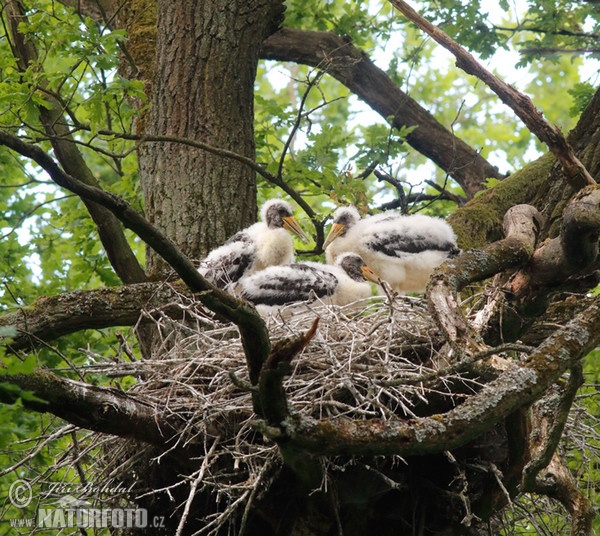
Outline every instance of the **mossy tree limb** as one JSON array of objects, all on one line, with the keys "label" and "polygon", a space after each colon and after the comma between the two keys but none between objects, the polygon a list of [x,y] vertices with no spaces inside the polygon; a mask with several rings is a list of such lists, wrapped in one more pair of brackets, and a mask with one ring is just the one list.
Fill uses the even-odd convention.
[{"label": "mossy tree limb", "polygon": [[542,343],[522,365],[514,365],[487,384],[475,395],[456,408],[445,413],[427,417],[382,422],[378,420],[359,421],[341,418],[333,420],[325,419],[317,420],[301,419],[288,427],[290,446],[315,455],[352,455],[367,456],[390,455],[425,455],[459,447],[493,427],[497,422],[539,398],[568,369],[574,366],[600,343],[600,332],[596,329],[600,322],[600,299],[597,298],[587,310]]},{"label": "mossy tree limb", "polygon": [[[30,374],[2,375],[0,379],[17,386],[21,389],[32,392],[38,400],[28,398],[22,402],[29,409],[39,412],[53,414],[80,427],[125,438],[131,438],[151,444],[165,446],[180,434],[181,423],[169,421],[159,406],[115,389],[100,387],[62,377],[45,370],[37,370]],[[13,403],[16,399],[4,391],[0,391],[3,403]]]}]

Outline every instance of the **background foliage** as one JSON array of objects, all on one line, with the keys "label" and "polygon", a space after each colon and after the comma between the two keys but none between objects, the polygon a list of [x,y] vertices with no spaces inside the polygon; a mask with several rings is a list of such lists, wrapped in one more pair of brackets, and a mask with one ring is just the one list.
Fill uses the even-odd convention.
[{"label": "background foliage", "polygon": [[[460,195],[460,187],[401,141],[407,132],[397,132],[336,81],[302,65],[262,62],[256,82],[256,137],[258,162],[278,174],[310,204],[322,220],[339,204],[353,202],[365,212],[397,197],[394,186],[361,173],[375,162],[409,192],[437,193],[425,180],[441,185]],[[50,152],[40,121],[38,106],[47,106],[49,94],[57,98],[67,113],[76,139],[101,185],[142,209],[133,144],[105,132],[132,132],[135,115],[132,100],[145,102],[141,83],[121,78],[117,72],[126,50],[126,34],[99,26],[52,0],[28,0],[29,23],[19,30],[37,46],[38,61],[20,69],[12,53],[10,39],[3,28],[0,33],[0,128],[37,140]],[[438,47],[399,17],[385,1],[287,1],[286,25],[304,29],[329,30],[348,37],[392,77],[399,86],[505,173],[517,170],[544,150],[508,109],[500,104],[488,89],[458,69]],[[550,0],[498,3],[499,9],[489,13],[480,2],[443,0],[417,3],[423,14],[487,63],[488,67],[529,95],[550,121],[569,131],[597,85],[597,63],[600,10],[599,3]],[[56,187],[37,167],[0,147],[0,314],[29,305],[42,296],[119,284],[97,238],[94,225],[80,200]],[[131,332],[107,330],[66,336],[27,359],[11,355],[3,356],[8,372],[27,372],[39,363],[75,378],[71,364],[85,365],[90,357],[80,347],[105,355],[122,351],[123,338],[133,343]],[[63,426],[47,416],[28,413],[18,404],[0,407],[0,467],[12,468],[38,440]],[[0,513],[14,478],[31,478],[47,473],[59,453],[74,447],[74,436],[67,434],[0,479]],[[505,534],[558,534],[556,524],[534,498],[514,508]],[[600,468],[589,452],[572,450],[567,454],[574,472],[589,475],[589,483],[600,482]],[[453,203],[414,203],[409,209],[444,215],[453,209]],[[596,353],[586,361],[587,384],[600,383],[600,354]],[[264,181],[259,182],[259,200],[283,193]],[[582,389],[580,402],[598,416],[598,402]],[[118,380],[87,376],[86,381],[115,385]],[[143,246],[131,235],[130,242],[142,262]],[[600,492],[591,483],[587,493],[599,504]],[[81,475],[52,474],[53,479],[78,479]],[[310,219],[298,211],[300,223],[310,230]],[[590,437],[595,449],[600,448],[597,430]]]}]

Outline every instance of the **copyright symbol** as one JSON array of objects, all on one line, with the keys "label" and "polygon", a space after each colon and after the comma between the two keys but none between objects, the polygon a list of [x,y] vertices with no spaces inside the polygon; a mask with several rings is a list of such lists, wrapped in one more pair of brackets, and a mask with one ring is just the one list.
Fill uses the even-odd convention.
[{"label": "copyright symbol", "polygon": [[11,485],[9,489],[9,499],[13,506],[20,508],[26,508],[30,503],[32,499],[32,489],[30,485],[27,481],[21,480],[15,480]]}]

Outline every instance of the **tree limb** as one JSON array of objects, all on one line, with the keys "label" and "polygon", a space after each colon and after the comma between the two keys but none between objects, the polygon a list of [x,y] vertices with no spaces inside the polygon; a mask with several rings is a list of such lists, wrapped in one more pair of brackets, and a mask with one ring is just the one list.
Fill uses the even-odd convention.
[{"label": "tree limb", "polygon": [[[559,236],[547,242],[534,253],[526,274],[530,284],[536,286],[557,284],[562,282],[569,277],[585,274],[589,269],[595,269],[599,253],[598,239],[600,234],[600,186],[594,185],[583,189],[575,195],[563,213],[563,217]],[[513,283],[512,289],[517,295],[523,290]]]},{"label": "tree limb", "polygon": [[85,329],[99,329],[117,326],[132,326],[137,323],[144,308],[151,309],[159,308],[168,314],[175,316],[182,313],[174,308],[164,311],[164,306],[177,300],[178,292],[186,292],[182,283],[165,284],[153,282],[139,284],[64,293],[60,295],[40,298],[28,307],[21,308],[14,312],[0,316],[0,326],[15,326],[17,334],[7,346],[10,351],[28,350],[37,346],[40,341],[48,342],[59,337]]},{"label": "tree limb", "polygon": [[[34,394],[45,402],[23,400],[24,406],[35,411],[51,413],[75,425],[95,431],[138,440],[157,445],[164,445],[178,435],[180,427],[168,421],[158,406],[114,389],[99,387],[61,377],[43,369],[29,374],[4,375],[0,378]],[[14,403],[15,399],[10,397],[5,391],[0,390],[1,403]]]},{"label": "tree limb", "polygon": [[258,393],[260,404],[254,411],[265,419],[268,425],[273,427],[282,426],[289,416],[288,402],[283,385],[283,379],[290,374],[292,359],[304,349],[315,335],[319,319],[317,317],[308,331],[293,338],[280,341],[274,346],[262,369],[258,372],[260,376]]},{"label": "tree limb", "polygon": [[374,65],[366,54],[345,39],[330,32],[309,31],[290,28],[283,28],[265,40],[261,54],[264,59],[291,61],[316,67],[323,70],[335,78],[370,106],[387,121],[391,117],[392,126],[399,128],[417,126],[406,138],[407,143],[420,153],[429,158],[454,178],[462,187],[469,198],[481,189],[482,182],[489,177],[503,179],[503,175],[477,152],[439,123],[431,114],[395,85],[386,73]]},{"label": "tree limb", "polygon": [[456,65],[467,73],[477,77],[485,83],[517,114],[532,133],[545,143],[561,163],[569,182],[580,188],[586,185],[594,185],[595,181],[574,153],[560,129],[551,125],[535,107],[530,98],[513,88],[485,69],[474,57],[442,31],[421,16],[402,0],[390,0],[391,4],[437,42],[452,53],[457,58]]},{"label": "tree limb", "polygon": [[[84,198],[83,201],[97,227],[103,247],[114,270],[123,283],[135,283],[145,281],[146,277],[127,241],[120,223],[109,210]],[[55,98],[46,93],[45,97],[50,107],[38,106],[40,119],[50,140],[58,160],[66,171],[88,185],[98,187],[98,182],[84,160],[75,143],[63,116],[63,108]],[[24,71],[32,64],[38,64],[38,55],[33,41],[24,37],[18,30],[18,25],[26,19],[25,11],[21,2],[3,0],[2,4],[7,17],[11,33],[11,46],[20,69]]]},{"label": "tree limb", "polygon": [[532,430],[529,447],[531,459],[524,469],[522,486],[524,491],[534,491],[536,487],[536,480],[540,472],[548,466],[554,456],[563,432],[569,413],[578,390],[584,381],[581,363],[577,363],[571,370],[568,383],[561,393],[557,385],[534,404],[531,412]]},{"label": "tree limb", "polygon": [[[245,354],[249,362],[249,370],[260,370],[270,351],[270,342],[264,321],[251,305],[212,285],[201,276],[192,262],[179,249],[174,242],[164,235],[126,202],[115,195],[85,184],[64,172],[40,147],[24,142],[19,138],[0,129],[0,143],[24,156],[32,159],[42,167],[58,185],[107,208],[128,228],[134,231],[147,244],[151,247],[170,265],[193,292],[201,293],[198,298],[207,308],[236,324],[239,329]],[[258,382],[258,378],[250,378],[254,386]]]}]

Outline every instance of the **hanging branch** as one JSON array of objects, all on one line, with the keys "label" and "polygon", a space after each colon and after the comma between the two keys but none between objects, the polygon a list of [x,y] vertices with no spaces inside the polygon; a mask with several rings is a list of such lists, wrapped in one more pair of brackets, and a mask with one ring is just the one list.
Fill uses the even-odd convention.
[{"label": "hanging branch", "polygon": [[[115,272],[123,283],[136,283],[148,280],[128,243],[120,223],[109,210],[84,198],[83,201],[95,224],[104,249]],[[99,187],[98,182],[78,150],[71,132],[64,119],[62,104],[50,94],[46,93],[47,106],[38,106],[40,119],[45,131],[51,142],[57,159],[66,171],[83,183],[95,187]],[[25,38],[18,28],[19,24],[26,20],[25,10],[21,2],[3,0],[2,4],[6,14],[11,35],[10,44],[20,69],[24,72],[33,64],[39,69],[38,53],[33,40]],[[43,90],[47,84],[42,78],[41,86]]]},{"label": "hanging branch", "polygon": [[479,78],[499,96],[501,100],[513,110],[533,134],[546,144],[562,165],[568,181],[578,188],[596,183],[593,178],[575,155],[573,150],[560,130],[556,127],[551,125],[535,107],[530,98],[504,82],[484,68],[474,57],[445,33],[422,17],[402,0],[389,0],[392,5],[456,57],[456,65],[467,73]]},{"label": "hanging branch", "polygon": [[312,79],[308,78],[306,90],[302,96],[293,127],[285,143],[280,159],[277,172],[277,177],[282,180],[283,168],[285,159],[294,137],[300,127],[304,113],[304,108],[308,97],[312,88],[317,86],[324,74],[324,71],[319,71]]}]

